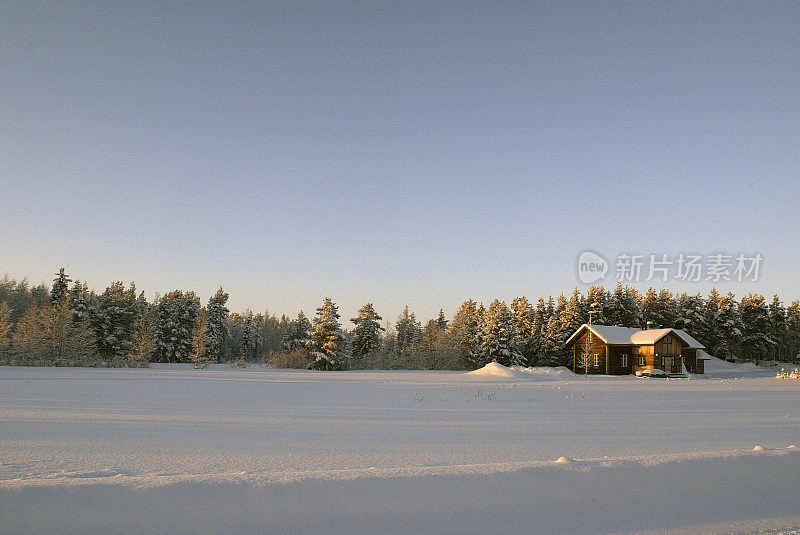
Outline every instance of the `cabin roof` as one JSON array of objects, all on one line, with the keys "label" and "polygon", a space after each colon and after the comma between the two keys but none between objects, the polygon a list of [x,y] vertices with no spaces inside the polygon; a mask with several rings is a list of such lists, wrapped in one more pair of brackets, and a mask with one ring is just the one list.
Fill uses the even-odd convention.
[{"label": "cabin roof", "polygon": [[702,344],[681,329],[666,328],[664,329],[653,329],[639,330],[631,336],[631,342],[635,345],[650,345],[654,344],[671,332],[676,334],[682,341],[686,343],[689,348],[698,349],[705,348]]},{"label": "cabin roof", "polygon": [[593,325],[583,324],[566,342],[567,345],[579,337],[585,329],[591,329],[592,333],[609,345],[652,345],[672,331],[691,349],[704,349],[703,345],[683,330],[670,328],[662,329],[641,329],[625,327],[600,325]]},{"label": "cabin roof", "polygon": [[611,345],[626,345],[631,344],[631,336],[640,329],[616,326],[594,325],[583,324],[566,342],[568,345],[572,340],[577,338],[584,328],[591,329],[594,335],[598,336],[604,343]]}]

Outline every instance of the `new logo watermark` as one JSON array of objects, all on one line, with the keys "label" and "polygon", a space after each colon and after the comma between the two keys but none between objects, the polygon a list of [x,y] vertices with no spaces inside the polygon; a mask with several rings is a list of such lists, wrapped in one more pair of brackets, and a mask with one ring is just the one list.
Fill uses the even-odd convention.
[{"label": "new logo watermark", "polygon": [[600,255],[592,251],[584,251],[579,255],[578,262],[578,277],[581,282],[585,284],[591,284],[605,278],[609,268],[608,262]]},{"label": "new logo watermark", "polygon": [[[681,253],[676,255],[660,253],[650,254],[623,253],[617,256],[613,274],[616,281],[634,283],[656,281],[666,282],[670,280],[685,282],[694,282],[709,281],[714,283],[723,281],[756,282],[760,275],[763,256],[759,253],[740,253],[736,254],[718,253],[707,255]],[[579,255],[577,267],[578,279],[584,284],[591,284],[605,279],[610,269],[609,262],[597,252],[586,250]]]}]

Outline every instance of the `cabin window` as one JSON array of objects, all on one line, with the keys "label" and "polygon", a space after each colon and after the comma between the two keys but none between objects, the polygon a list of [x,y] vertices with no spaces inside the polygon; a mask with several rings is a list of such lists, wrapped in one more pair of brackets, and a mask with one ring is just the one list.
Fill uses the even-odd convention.
[{"label": "cabin window", "polygon": [[599,362],[599,354],[595,354],[594,357],[594,367],[599,367],[600,363]]},{"label": "cabin window", "polygon": [[666,349],[670,349],[671,347],[672,341],[671,337],[666,337],[663,341],[663,343]]},{"label": "cabin window", "polygon": [[624,354],[620,356],[620,366],[623,367],[627,367],[628,365],[628,355],[626,354]]},{"label": "cabin window", "polygon": [[646,364],[645,356],[641,355],[640,355],[638,359],[638,365],[641,366],[645,366]]}]

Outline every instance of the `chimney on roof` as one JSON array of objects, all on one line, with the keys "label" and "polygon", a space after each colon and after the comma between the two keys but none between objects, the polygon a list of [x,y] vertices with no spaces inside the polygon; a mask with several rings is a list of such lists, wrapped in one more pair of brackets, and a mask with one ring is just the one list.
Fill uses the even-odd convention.
[{"label": "chimney on roof", "polygon": [[654,325],[652,321],[647,321],[646,325],[646,329],[649,330],[654,328]]}]

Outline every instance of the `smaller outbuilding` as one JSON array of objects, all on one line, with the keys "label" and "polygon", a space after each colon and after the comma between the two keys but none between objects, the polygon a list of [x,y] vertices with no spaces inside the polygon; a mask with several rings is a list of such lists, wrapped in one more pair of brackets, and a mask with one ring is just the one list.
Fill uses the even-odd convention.
[{"label": "smaller outbuilding", "polygon": [[583,324],[566,342],[567,347],[572,347],[573,355],[573,370],[578,373],[617,375],[634,374],[638,371],[649,369],[659,369],[669,374],[678,374],[683,372],[684,367],[690,373],[704,373],[705,352],[698,356],[698,350],[705,349],[703,345],[683,330],[672,328],[654,329],[650,328],[642,329],[614,326]]}]

